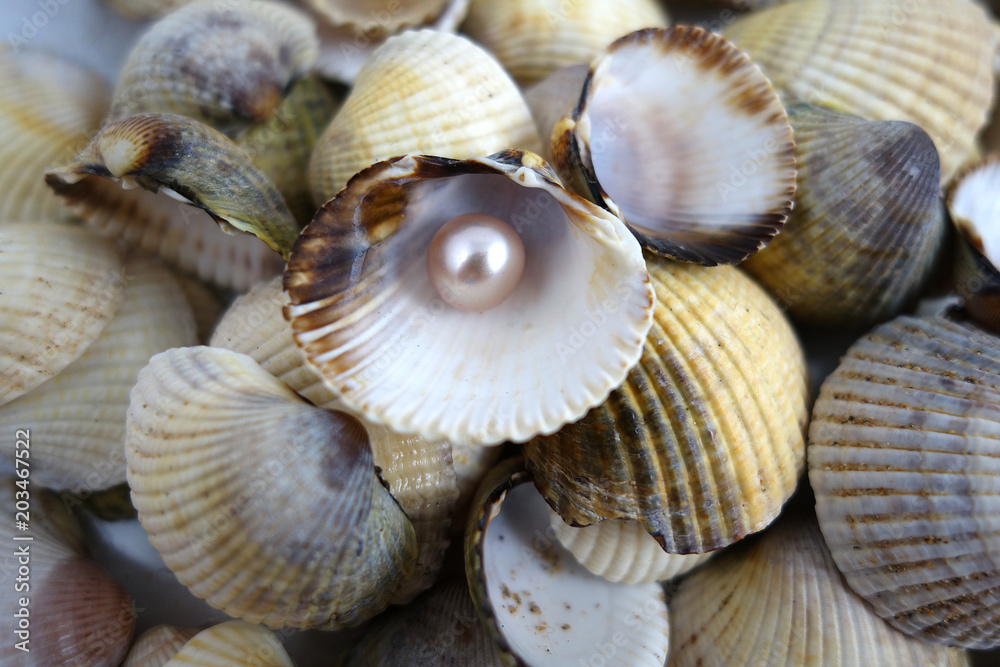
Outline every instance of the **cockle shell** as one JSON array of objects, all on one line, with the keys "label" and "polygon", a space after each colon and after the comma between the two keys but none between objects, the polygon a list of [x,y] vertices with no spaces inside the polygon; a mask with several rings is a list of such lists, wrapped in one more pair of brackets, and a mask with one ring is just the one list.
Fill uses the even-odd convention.
[{"label": "cockle shell", "polygon": [[266,628],[241,621],[227,621],[204,630],[189,640],[185,645],[164,667],[232,667],[238,665],[244,665],[256,667],[295,667],[293,663],[276,635]]},{"label": "cockle shell", "polygon": [[984,124],[993,100],[993,60],[1000,41],[1000,30],[977,3],[966,0],[915,1],[911,0],[795,0],[738,18],[725,31],[725,36],[749,54],[782,93],[812,104],[828,106],[871,120],[902,120],[916,123],[931,136],[940,154],[942,183],[948,183],[959,167],[975,153],[975,137]]},{"label": "cockle shell", "polygon": [[407,606],[390,611],[376,619],[364,635],[355,645],[344,663],[344,667],[425,667],[431,665],[465,665],[479,667],[500,667],[504,664],[499,650],[480,621],[472,601],[465,578],[438,585]]},{"label": "cockle shell", "polygon": [[795,104],[787,109],[795,135],[798,182],[794,209],[781,234],[773,242],[746,262],[745,268],[787,306],[790,316],[807,324],[848,329],[863,327],[891,318],[916,299],[940,256],[947,228],[940,196],[940,166],[937,151],[927,132],[910,123],[895,121],[872,122],[831,110]]},{"label": "cockle shell", "polygon": [[748,58],[720,36],[695,27],[678,27],[667,30],[641,30],[618,39],[592,64],[581,97],[571,116],[558,123],[552,133],[552,150],[561,177],[578,191],[622,217],[645,248],[661,256],[708,265],[738,263],[763,247],[780,231],[791,209],[796,173],[791,129],[784,110],[768,80]]},{"label": "cockle shell", "polygon": [[[639,247],[618,218],[561,188],[552,173],[536,154],[511,151],[488,158],[460,161],[424,156],[406,156],[379,163],[355,177],[346,189],[322,208],[297,241],[284,280],[291,304],[285,310],[298,344],[329,385],[351,409],[400,433],[416,433],[427,439],[477,445],[527,440],[537,434],[554,431],[604,399],[638,357],[651,317],[652,293]],[[444,304],[428,277],[427,250],[432,237],[450,218],[470,212],[489,214],[510,222],[523,241],[527,258],[523,276],[510,296],[500,305],[481,313],[466,313]],[[559,271],[553,270],[552,257],[559,257]]]},{"label": "cockle shell", "polygon": [[143,20],[161,17],[184,5],[192,3],[197,0],[103,0],[103,2],[124,17],[133,20]]},{"label": "cockle shell", "polygon": [[126,442],[128,478],[139,519],[166,564],[190,591],[231,616],[273,627],[334,629],[355,625],[384,610],[397,590],[413,575],[418,549],[411,524],[376,474],[366,432],[352,417],[312,407],[247,356],[211,347],[178,348],[155,356],[139,376],[128,415]]},{"label": "cockle shell", "polygon": [[[134,257],[125,264],[125,288],[120,307],[113,318],[75,361],[41,385],[0,408],[0,428],[14,429],[27,428],[33,433],[31,482],[50,488],[71,490],[75,492],[105,489],[125,482],[125,458],[123,448],[126,412],[129,405],[129,393],[140,371],[153,355],[172,347],[196,344],[195,327],[190,307],[168,269],[154,258]],[[0,447],[9,462],[14,460],[14,441],[2,441]]]},{"label": "cockle shell", "polygon": [[575,665],[602,656],[602,664],[617,667],[661,667],[668,653],[669,627],[664,591],[657,583],[615,584],[590,573],[559,545],[548,524],[548,509],[531,484],[520,459],[507,459],[490,472],[478,491],[467,525],[465,546],[466,574],[479,617],[501,650],[506,665]]},{"label": "cockle shell", "polygon": [[541,144],[531,114],[518,88],[494,57],[464,37],[433,30],[409,31],[387,40],[366,63],[346,101],[316,145],[310,164],[310,182],[315,204],[320,206],[339,192],[356,173],[380,160],[409,153],[456,158],[473,158],[512,148],[537,151]]},{"label": "cockle shell", "polygon": [[589,571],[613,582],[636,583],[668,580],[686,573],[710,559],[715,552],[703,554],[668,554],[646,531],[642,524],[635,520],[606,520],[589,526],[575,527],[567,525],[557,513],[550,511],[550,522],[558,540]]},{"label": "cockle shell", "polygon": [[948,210],[960,236],[954,273],[956,290],[964,300],[964,311],[984,326],[1000,334],[1000,240],[1000,153],[994,153],[971,167],[957,178],[948,195]]},{"label": "cockle shell", "polygon": [[395,33],[406,27],[420,26],[431,22],[441,14],[449,4],[449,0],[410,0],[406,2],[391,0],[301,0],[307,5],[323,16],[332,24],[338,26],[358,27],[374,35]]},{"label": "cockle shell", "polygon": [[0,186],[0,220],[5,224],[10,221],[33,220],[56,222],[68,218],[69,210],[44,186],[43,177],[45,170],[72,158],[98,128],[107,108],[110,91],[97,73],[49,53],[28,49],[17,51],[0,48],[0,87],[4,92],[0,105]]},{"label": "cockle shell", "polygon": [[[381,477],[413,525],[419,547],[419,554],[414,575],[393,598],[394,603],[406,602],[431,585],[436,578],[450,541],[449,530],[457,513],[464,523],[465,510],[456,511],[460,489],[452,455],[452,446],[444,441],[428,441],[415,436],[402,436],[384,427],[361,420],[371,441],[374,464],[379,467]],[[220,322],[209,344],[250,356],[265,370],[315,405],[324,409],[343,410],[345,406],[324,384],[321,375],[307,363],[304,353],[295,343],[291,328],[282,315],[282,308],[287,300],[282,290],[281,276],[254,287],[248,294],[237,299]],[[474,485],[486,474],[484,470],[477,478],[465,481],[465,486]],[[464,446],[459,452],[474,449]],[[474,462],[480,458],[470,454]]]},{"label": "cockle shell", "polygon": [[[118,667],[124,659],[135,628],[136,612],[126,590],[86,554],[82,531],[76,519],[55,496],[32,484],[31,477],[5,477],[0,477],[0,506],[10,521],[24,520],[28,529],[7,535],[14,538],[0,558],[0,567],[7,578],[0,600],[6,610],[0,628],[8,640],[0,644],[0,664],[30,667]],[[10,438],[26,439],[28,445],[19,450],[30,453],[37,441],[32,435],[11,432]],[[21,609],[27,609],[27,625],[21,624],[17,616]],[[25,639],[24,651],[15,646]],[[25,632],[20,638],[14,630]],[[20,598],[27,598],[27,604],[22,604]],[[19,542],[18,537],[31,538]],[[31,462],[28,457],[18,461]]]},{"label": "cockle shell", "polygon": [[122,300],[124,283],[122,258],[113,244],[83,229],[50,223],[0,224],[0,334],[0,405],[5,404],[37,387],[79,358],[112,319]]},{"label": "cockle shell", "polygon": [[736,547],[682,580],[671,602],[671,655],[667,667],[738,667],[748,665],[829,667],[871,665],[890,667],[958,667],[969,664],[964,652],[919,641],[893,629],[878,617],[867,603],[850,590],[839,573],[812,515],[783,517],[756,540]]},{"label": "cockle shell", "polygon": [[669,23],[666,12],[656,0],[589,0],[582,2],[566,2],[562,0],[509,0],[502,2],[487,0],[473,0],[462,30],[496,56],[515,80],[524,87],[537,82],[561,67],[578,64],[589,64],[601,51],[617,38],[640,29],[666,27]]},{"label": "cockle shell", "polygon": [[[210,127],[183,116],[149,112],[106,124],[84,151],[69,165],[46,173],[46,182],[80,215],[105,235],[122,240],[126,245],[159,254],[168,263],[222,286],[241,290],[280,271],[281,257],[271,249],[286,253],[299,230],[279,191],[238,146]],[[258,236],[264,243],[252,236],[228,234],[222,230],[244,230]]]},{"label": "cockle shell", "polygon": [[965,647],[986,648],[1000,645],[1000,579],[996,565],[1000,560],[1000,534],[996,529],[996,494],[1000,484],[1000,340],[971,326],[937,318],[900,317],[873,330],[850,348],[835,372],[825,380],[813,410],[808,449],[809,478],[816,495],[816,509],[823,534],[837,564],[850,586],[872,604],[878,614],[894,626],[927,641]]},{"label": "cockle shell", "polygon": [[793,330],[771,298],[749,278],[734,268],[711,269],[649,257],[646,262],[656,295],[654,318],[640,362],[604,403],[552,435],[535,438],[524,448],[527,464],[542,495],[568,524],[581,526],[607,519],[638,519],[668,553],[703,553],[724,547],[770,524],[793,492],[804,467],[808,391],[805,362]]},{"label": "cockle shell", "polygon": [[317,56],[318,44],[313,23],[299,11],[275,2],[247,0],[231,3],[203,0],[185,5],[155,23],[140,39],[129,55],[119,77],[108,120],[113,121],[144,112],[169,112],[194,118],[228,134],[252,124],[269,120],[277,110],[283,96],[295,80],[306,73]]},{"label": "cockle shell", "polygon": [[131,647],[122,667],[163,667],[193,637],[198,634],[197,630],[164,625],[158,625],[144,632]]}]

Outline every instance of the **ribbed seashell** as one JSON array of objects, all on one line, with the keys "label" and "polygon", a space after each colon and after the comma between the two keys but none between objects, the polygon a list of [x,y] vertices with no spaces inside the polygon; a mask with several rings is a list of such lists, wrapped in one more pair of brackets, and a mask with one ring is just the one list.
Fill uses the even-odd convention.
[{"label": "ribbed seashell", "polygon": [[793,516],[781,518],[756,541],[737,546],[681,581],[677,592],[671,599],[671,655],[667,667],[741,667],[745,665],[839,667],[874,665],[881,667],[958,667],[969,664],[964,651],[926,643],[900,633],[881,620],[864,600],[853,593],[840,576],[813,516]]},{"label": "ribbed seashell", "polygon": [[467,582],[463,579],[439,584],[409,605],[380,616],[354,646],[343,667],[425,667],[431,665],[464,665],[480,667],[501,667],[504,663],[500,650],[490,637],[478,616],[471,598]]},{"label": "ribbed seashell", "polygon": [[191,308],[194,318],[198,342],[207,344],[217,324],[223,313],[223,306],[218,297],[214,292],[199,281],[183,274],[174,274],[174,277],[185,296]]},{"label": "ribbed seashell", "polygon": [[579,527],[607,519],[638,519],[667,552],[685,554],[717,550],[769,525],[792,494],[804,467],[808,388],[804,355],[787,320],[763,289],[735,268],[712,269],[648,257],[647,265],[656,294],[654,320],[639,364],[630,370],[627,379],[603,404],[553,435],[535,438],[525,447],[525,458],[541,493],[566,522]]},{"label": "ribbed seashell", "polygon": [[951,218],[961,237],[958,246],[954,272],[956,291],[964,300],[964,311],[979,323],[995,332],[1000,333],[1000,235],[1000,153],[994,153],[964,172],[953,184],[947,200]]},{"label": "ribbed seashell", "polygon": [[666,661],[670,631],[664,590],[656,583],[628,584],[612,583],[589,572],[559,545],[549,524],[547,506],[532,486],[520,459],[507,459],[490,472],[479,489],[468,520],[465,545],[466,573],[479,617],[502,652],[507,665],[576,665],[601,655],[604,665],[618,667],[661,667]]},{"label": "ribbed seashell", "polygon": [[122,667],[162,667],[181,650],[188,641],[198,633],[196,629],[180,628],[169,625],[158,625],[144,632],[132,645]]},{"label": "ribbed seashell", "polygon": [[41,385],[80,357],[111,320],[121,304],[124,285],[122,258],[113,244],[83,229],[50,223],[0,224],[0,334],[0,405],[5,404]]},{"label": "ribbed seashell", "polygon": [[[16,532],[0,563],[8,579],[0,597],[5,610],[0,627],[7,639],[0,646],[0,664],[30,667],[117,667],[125,657],[135,628],[136,612],[126,590],[97,564],[85,555],[82,532],[76,520],[59,499],[31,483],[31,477],[0,477],[0,506],[10,521],[23,520],[28,526],[26,530]],[[30,436],[21,451],[30,453],[37,441]],[[14,580],[20,568],[27,568],[28,574],[18,573],[19,583]],[[12,433],[11,438],[24,438],[23,433]]]},{"label": "ribbed seashell", "polygon": [[0,183],[0,218],[3,222],[22,220],[59,221],[68,217],[69,211],[44,185],[43,177],[45,170],[72,158],[96,131],[107,109],[110,92],[99,74],[47,52],[24,49],[17,52],[11,49],[0,49],[0,89],[5,91],[0,103]]},{"label": "ribbed seashell", "polygon": [[606,47],[621,36],[641,29],[665,27],[670,23],[666,12],[657,0],[590,0],[568,3],[563,0],[509,0],[504,2],[473,0],[462,30],[494,54],[516,81],[523,86],[534,84],[561,67],[579,64],[588,65]]},{"label": "ribbed seashell", "polygon": [[575,527],[567,525],[556,512],[550,512],[551,527],[560,543],[589,571],[613,582],[623,582],[628,584],[669,580],[688,572],[711,558],[715,552],[704,554],[668,554],[646,531],[640,522],[633,520],[606,520],[589,526]]},{"label": "ribbed seashell", "polygon": [[975,153],[975,137],[985,123],[993,98],[993,61],[1000,39],[1000,31],[981,6],[967,0],[937,0],[928,3],[909,0],[796,0],[741,17],[726,28],[725,35],[750,55],[779,90],[808,103],[825,105],[871,120],[905,120],[919,125],[931,136],[940,154],[942,183],[948,183],[959,167]]},{"label": "ribbed seashell", "polygon": [[102,0],[105,4],[124,17],[133,20],[143,20],[159,18],[179,8],[197,0]]},{"label": "ribbed seashell", "polygon": [[791,209],[796,173],[791,129],[777,94],[755,64],[723,38],[697,27],[678,27],[667,30],[642,30],[618,39],[592,64],[580,100],[572,115],[559,122],[551,135],[552,149],[560,175],[578,191],[622,217],[645,248],[659,255],[709,265],[738,263],[765,246],[781,229]]},{"label": "ribbed seashell", "polygon": [[[71,164],[48,172],[45,181],[80,215],[105,235],[122,240],[126,245],[159,254],[165,261],[212,283],[240,290],[274,275],[281,267],[281,258],[272,252],[286,253],[299,230],[279,191],[240,148],[217,131],[195,120],[172,114],[152,113],[136,115],[105,125],[89,145]],[[248,235],[226,234],[233,230],[248,231],[265,243]]]},{"label": "ribbed seashell", "polygon": [[363,33],[376,36],[395,33],[406,27],[416,27],[432,23],[447,7],[450,0],[413,0],[404,3],[391,0],[354,0],[347,2],[336,0],[301,0],[334,26],[343,26],[360,29]]},{"label": "ribbed seashell", "polygon": [[825,380],[813,410],[808,449],[809,478],[816,495],[816,510],[825,539],[837,564],[850,586],[873,605],[877,613],[895,627],[928,641],[972,648],[1000,646],[1000,579],[996,565],[1000,560],[1000,533],[996,531],[997,491],[1000,486],[1000,340],[971,326],[936,318],[900,317],[873,330],[849,349],[836,371]]},{"label": "ribbed seashell", "polygon": [[284,94],[295,80],[307,72],[319,53],[314,24],[299,11],[279,3],[256,0],[222,3],[211,0],[203,0],[185,5],[156,22],[142,37],[130,53],[119,77],[108,120],[113,121],[144,112],[169,112],[194,118],[228,134],[250,125],[272,119]]},{"label": "ribbed seashell", "polygon": [[543,144],[541,154],[546,161],[553,162],[551,139],[553,130],[560,120],[571,113],[579,101],[589,70],[588,65],[572,65],[560,69],[525,90],[524,97],[529,106]]},{"label": "ribbed seashell", "polygon": [[[284,279],[290,302],[285,311],[298,343],[329,385],[351,409],[400,433],[416,433],[427,439],[475,445],[521,442],[577,418],[604,399],[638,357],[651,318],[652,292],[639,246],[618,218],[563,189],[538,155],[511,150],[491,157],[460,161],[424,156],[405,156],[378,163],[353,179],[348,187],[323,207],[298,239]],[[484,213],[507,221],[524,242],[524,273],[505,301],[482,313],[468,313],[446,305],[429,279],[426,256],[432,238],[450,218],[467,213]],[[554,255],[560,258],[559,271],[552,270]]]},{"label": "ribbed seashell", "polygon": [[483,156],[511,148],[539,151],[541,143],[529,110],[517,86],[491,55],[464,37],[433,30],[408,31],[387,40],[366,63],[346,101],[315,146],[310,165],[310,184],[317,207],[336,195],[356,173],[378,161],[405,154],[426,154],[459,159]]},{"label": "ribbed seashell", "polygon": [[309,186],[308,171],[310,157],[316,142],[328,124],[339,103],[317,74],[310,74],[294,84],[272,118],[267,122],[257,124],[240,137],[237,143],[253,160],[280,190],[296,220],[304,226],[316,211]]},{"label": "ribbed seashell", "polygon": [[164,667],[232,667],[238,665],[246,665],[256,667],[295,667],[276,634],[261,626],[236,620],[222,623],[202,631],[193,637]]},{"label": "ribbed seashell", "polygon": [[[31,430],[34,442],[31,448],[31,482],[48,488],[71,490],[75,492],[105,489],[125,482],[124,431],[130,391],[140,371],[153,355],[173,347],[195,344],[195,327],[190,307],[168,269],[155,259],[139,257],[128,260],[125,266],[125,288],[120,307],[114,317],[78,358],[54,377],[0,408],[0,428]],[[13,440],[0,441],[0,450],[12,463],[15,455]]]},{"label": "ribbed seashell", "polygon": [[787,306],[792,318],[811,325],[844,329],[863,328],[892,317],[916,299],[942,250],[947,226],[940,200],[940,165],[936,148],[927,133],[911,123],[895,121],[870,122],[851,115],[812,106],[794,105],[787,110],[795,135],[798,182],[795,207],[781,234],[766,248],[746,261],[745,268]]},{"label": "ribbed seashell", "polygon": [[275,627],[334,629],[358,624],[385,609],[394,593],[413,575],[418,549],[411,524],[375,473],[367,433],[353,417],[312,407],[245,355],[213,347],[178,348],[155,356],[139,376],[128,415],[126,445],[129,484],[140,521],[168,567],[193,594],[234,617]]},{"label": "ribbed seashell", "polygon": [[[436,578],[450,540],[449,529],[453,521],[460,489],[452,457],[452,447],[446,441],[427,441],[415,436],[402,436],[385,427],[362,420],[371,444],[374,463],[380,470],[381,477],[413,525],[419,548],[415,574],[392,599],[393,603],[405,603],[430,586]],[[281,313],[286,300],[280,276],[255,287],[247,294],[237,299],[220,322],[209,344],[250,356],[265,370],[318,407],[331,410],[342,410],[346,407],[323,382],[322,377],[307,361],[303,352],[295,343],[291,328]]]}]

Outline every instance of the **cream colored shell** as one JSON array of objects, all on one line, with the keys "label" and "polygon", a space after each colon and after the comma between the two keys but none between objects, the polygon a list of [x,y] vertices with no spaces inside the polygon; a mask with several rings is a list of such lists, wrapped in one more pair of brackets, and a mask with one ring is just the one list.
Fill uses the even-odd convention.
[{"label": "cream colored shell", "polygon": [[295,667],[277,635],[266,628],[241,621],[227,621],[204,630],[192,637],[176,655],[163,666],[166,667],[234,667],[238,665],[257,667]]},{"label": "cream colored shell", "polygon": [[198,634],[198,630],[175,627],[168,625],[158,625],[148,630],[138,637],[131,647],[122,667],[162,667],[193,637]]}]

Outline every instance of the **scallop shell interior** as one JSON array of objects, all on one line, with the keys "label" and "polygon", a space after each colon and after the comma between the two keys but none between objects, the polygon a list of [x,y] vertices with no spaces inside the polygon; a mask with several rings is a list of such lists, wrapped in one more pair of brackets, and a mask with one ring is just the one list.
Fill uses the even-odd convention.
[{"label": "scallop shell interior", "polygon": [[948,208],[953,221],[958,229],[974,248],[988,259],[994,267],[1000,267],[1000,154],[994,154],[964,172],[953,185],[948,198]]},{"label": "scallop shell interior", "polygon": [[[432,440],[484,445],[526,440],[538,433],[553,431],[604,398],[637,359],[650,321],[652,296],[639,246],[617,218],[560,188],[537,155],[513,152],[488,158],[459,162],[437,158],[408,156],[380,163],[362,173],[318,214],[297,241],[284,281],[292,303],[286,310],[297,341],[312,364],[347,405],[371,421]],[[444,304],[428,277],[427,252],[432,237],[447,220],[469,212],[484,213],[509,221],[524,242],[527,263],[519,283],[505,302],[483,313],[465,313]]]},{"label": "scallop shell interior", "polygon": [[791,128],[776,93],[756,65],[724,39],[699,28],[679,27],[669,30],[642,30],[621,38],[591,65],[591,72],[571,121],[559,124],[553,136],[553,152],[563,175],[579,169],[576,182],[586,184],[592,198],[620,214],[646,248],[660,255],[709,265],[737,263],[766,245],[781,228],[790,211],[796,175]]}]

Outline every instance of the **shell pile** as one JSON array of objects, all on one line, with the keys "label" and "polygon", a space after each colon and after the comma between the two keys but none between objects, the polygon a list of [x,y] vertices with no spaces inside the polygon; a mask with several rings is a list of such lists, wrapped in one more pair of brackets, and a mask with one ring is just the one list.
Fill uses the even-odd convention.
[{"label": "shell pile", "polygon": [[[965,665],[1000,642],[1000,163],[993,106],[1000,64],[998,5],[967,0],[722,0],[711,2],[576,0],[78,0],[88,12],[136,32],[112,82],[84,65],[102,46],[85,39],[48,52],[64,13],[25,16],[0,59],[0,387],[0,496],[16,551],[0,557],[6,664],[69,665],[527,665]],[[179,608],[129,575],[138,541]]]}]

